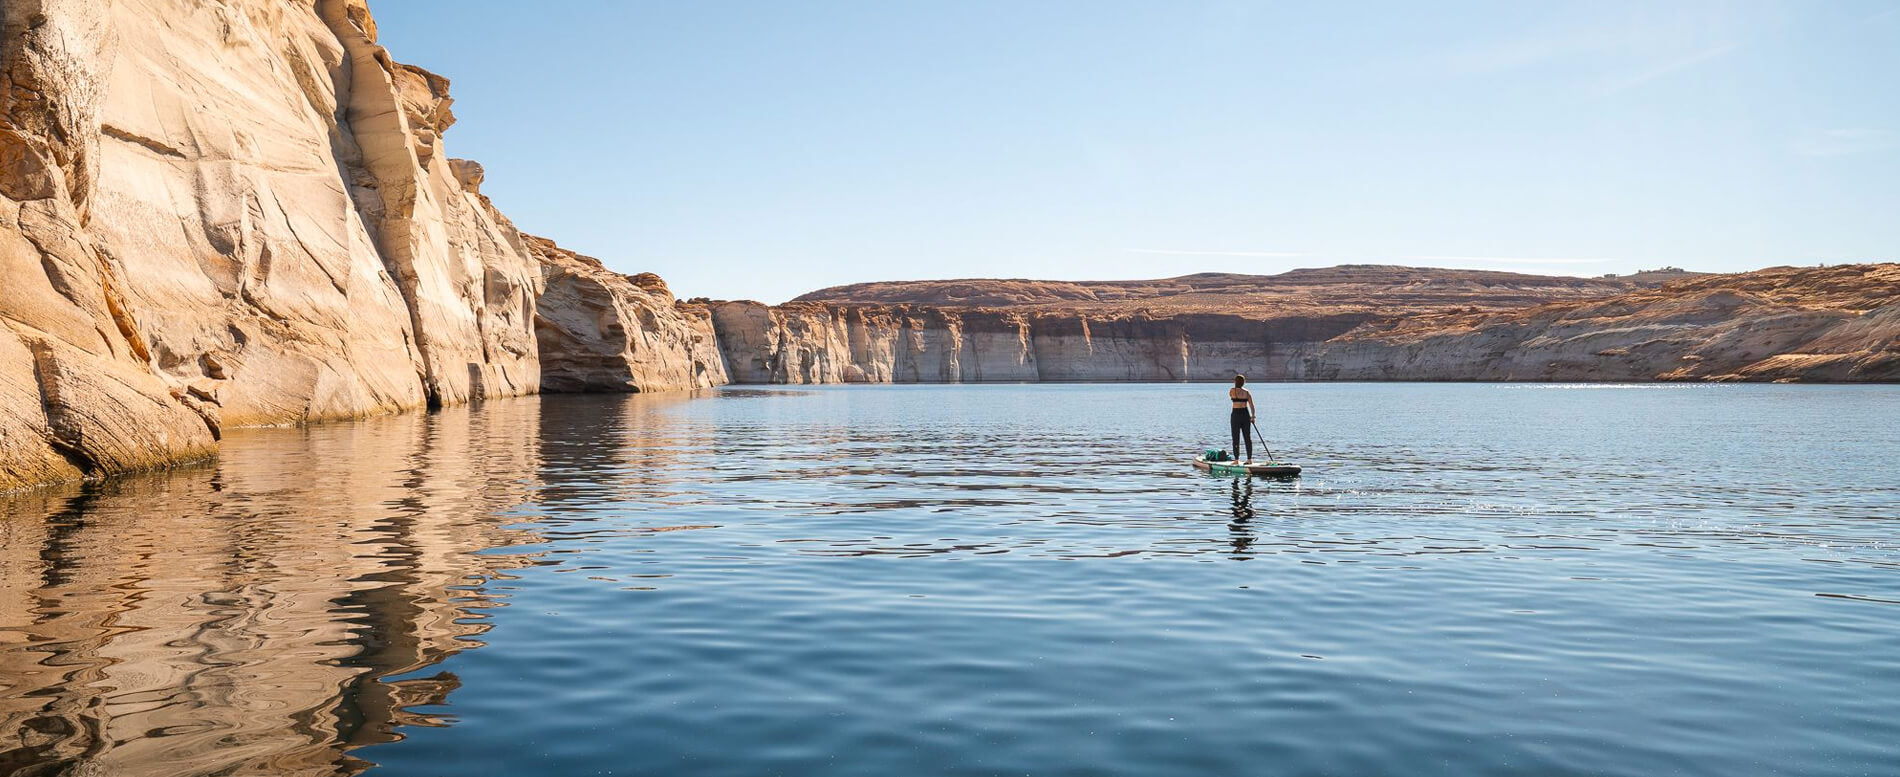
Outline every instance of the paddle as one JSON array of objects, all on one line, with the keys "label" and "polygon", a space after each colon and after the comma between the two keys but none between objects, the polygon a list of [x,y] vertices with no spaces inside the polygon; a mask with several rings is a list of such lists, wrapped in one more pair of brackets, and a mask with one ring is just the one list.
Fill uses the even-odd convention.
[{"label": "paddle", "polygon": [[1257,423],[1250,415],[1250,423],[1255,431],[1256,437],[1260,443],[1262,448],[1267,454],[1267,460],[1269,464],[1274,463],[1274,457],[1266,443],[1264,434],[1257,425]]}]

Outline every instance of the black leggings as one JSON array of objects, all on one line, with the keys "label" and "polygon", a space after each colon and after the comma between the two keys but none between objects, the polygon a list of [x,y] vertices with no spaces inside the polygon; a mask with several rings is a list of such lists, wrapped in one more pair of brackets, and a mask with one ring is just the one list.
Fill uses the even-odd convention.
[{"label": "black leggings", "polygon": [[1246,460],[1252,460],[1251,414],[1248,408],[1242,407],[1233,409],[1230,416],[1230,429],[1232,436],[1232,443],[1234,454],[1239,455],[1243,436],[1245,440]]}]

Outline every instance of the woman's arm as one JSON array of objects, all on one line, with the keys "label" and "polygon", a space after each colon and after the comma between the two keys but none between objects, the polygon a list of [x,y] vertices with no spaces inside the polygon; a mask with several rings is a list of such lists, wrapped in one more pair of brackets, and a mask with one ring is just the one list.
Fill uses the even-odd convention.
[{"label": "woman's arm", "polygon": [[1255,407],[1251,392],[1248,392],[1247,399],[1247,403],[1249,414],[1250,423],[1257,422],[1257,410]]}]

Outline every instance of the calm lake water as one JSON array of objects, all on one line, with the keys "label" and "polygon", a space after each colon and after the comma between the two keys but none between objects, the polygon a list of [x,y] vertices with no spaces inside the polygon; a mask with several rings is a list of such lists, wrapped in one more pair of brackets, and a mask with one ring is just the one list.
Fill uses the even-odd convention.
[{"label": "calm lake water", "polygon": [[1298,481],[1210,477],[1185,465],[1193,451],[1227,444],[1223,385],[1011,385],[728,389],[694,395],[525,399],[358,423],[231,433],[216,464],[0,500],[0,774],[753,775],[1895,775],[1900,766],[1900,387],[1295,384],[1257,387],[1274,451],[1309,468]]}]

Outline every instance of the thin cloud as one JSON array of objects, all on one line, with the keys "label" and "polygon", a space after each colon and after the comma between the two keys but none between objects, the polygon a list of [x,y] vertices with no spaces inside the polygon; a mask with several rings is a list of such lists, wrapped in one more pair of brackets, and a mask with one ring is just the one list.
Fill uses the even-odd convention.
[{"label": "thin cloud", "polygon": [[1429,255],[1412,255],[1404,258],[1411,260],[1446,262],[1461,262],[1503,264],[1594,264],[1612,262],[1617,260],[1606,258],[1559,258],[1537,257],[1484,257]]},{"label": "thin cloud", "polygon": [[1438,68],[1456,76],[1469,76],[1548,68],[1550,77],[1558,79],[1580,78],[1576,85],[1595,97],[1605,97],[1638,87],[1715,60],[1741,49],[1773,22],[1747,14],[1678,15],[1657,13],[1639,15],[1636,20],[1617,23],[1579,19],[1570,26],[1548,26],[1484,45],[1448,52],[1435,61]]},{"label": "thin cloud", "polygon": [[1220,251],[1165,249],[1132,248],[1124,250],[1130,253],[1172,255],[1221,256],[1250,257],[1291,258],[1305,256],[1305,253],[1293,252],[1255,251]]},{"label": "thin cloud", "polygon": [[1820,131],[1798,140],[1793,144],[1793,152],[1801,156],[1820,157],[1841,156],[1882,151],[1900,147],[1900,134],[1889,130],[1870,128],[1847,128]]},{"label": "thin cloud", "polygon": [[1571,58],[1596,55],[1616,49],[1626,44],[1625,36],[1611,30],[1582,30],[1553,34],[1547,33],[1535,34],[1504,40],[1491,45],[1451,52],[1444,62],[1453,73],[1464,75],[1485,74],[1536,67]]},{"label": "thin cloud", "polygon": [[1638,87],[1684,70],[1692,68],[1726,55],[1740,48],[1741,43],[1728,43],[1699,51],[1683,57],[1672,60],[1629,77],[1606,84],[1598,90],[1600,96],[1607,96]]}]

